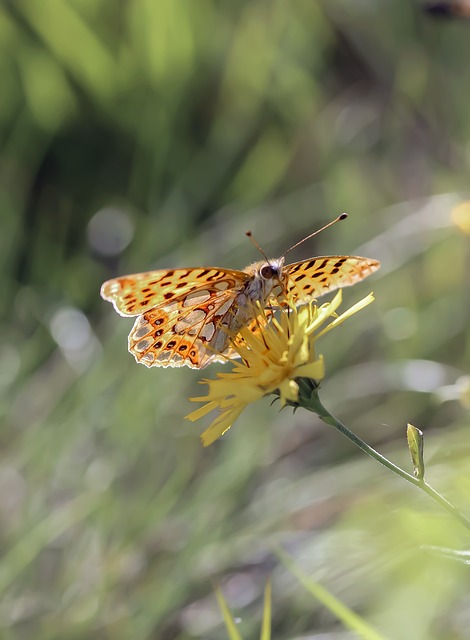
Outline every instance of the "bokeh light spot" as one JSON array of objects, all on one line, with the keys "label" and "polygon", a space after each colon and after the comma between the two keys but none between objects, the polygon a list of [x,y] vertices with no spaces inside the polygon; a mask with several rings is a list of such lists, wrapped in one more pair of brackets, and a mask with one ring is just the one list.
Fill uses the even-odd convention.
[{"label": "bokeh light spot", "polygon": [[453,223],[463,232],[468,235],[470,235],[470,201],[464,201],[454,207],[451,213],[451,218]]},{"label": "bokeh light spot", "polygon": [[130,243],[134,234],[134,226],[128,214],[121,209],[116,207],[105,207],[97,212],[90,221],[87,228],[88,241],[93,250],[99,254],[105,256],[112,256],[117,255],[123,251]]},{"label": "bokeh light spot", "polygon": [[91,329],[86,316],[78,310],[71,308],[62,308],[53,315],[50,322],[50,330],[54,339],[61,348],[69,350],[79,349],[85,346],[90,338]]},{"label": "bokeh light spot", "polygon": [[411,390],[422,392],[431,392],[443,384],[446,378],[446,368],[439,363],[427,360],[414,360],[406,363],[402,371],[404,387]]},{"label": "bokeh light spot", "polygon": [[66,307],[58,310],[54,313],[50,321],[50,331],[52,336],[58,345],[63,355],[71,367],[80,374],[87,369],[100,350],[100,345],[92,331],[89,323],[85,315],[80,311],[73,308]]}]

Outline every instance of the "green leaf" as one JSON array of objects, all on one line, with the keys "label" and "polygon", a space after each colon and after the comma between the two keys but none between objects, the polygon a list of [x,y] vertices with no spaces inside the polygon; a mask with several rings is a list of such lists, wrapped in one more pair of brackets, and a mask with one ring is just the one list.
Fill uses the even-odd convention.
[{"label": "green leaf", "polygon": [[281,549],[276,547],[273,550],[280,560],[286,567],[316,599],[332,613],[349,629],[356,633],[365,640],[387,640],[380,634],[366,623],[363,619],[345,605],[318,583],[302,572],[289,556]]},{"label": "green leaf", "polygon": [[227,603],[219,587],[215,587],[215,592],[219,608],[223,616],[226,628],[229,635],[230,640],[243,640],[236,627],[234,619],[231,613]]},{"label": "green leaf", "polygon": [[266,584],[265,591],[263,613],[263,620],[261,632],[260,640],[271,640],[271,619],[272,615],[271,600],[271,582],[269,579]]},{"label": "green leaf", "polygon": [[423,480],[425,471],[425,466],[423,456],[424,437],[422,431],[409,423],[407,425],[407,441],[413,464],[413,468],[414,476],[419,480]]}]

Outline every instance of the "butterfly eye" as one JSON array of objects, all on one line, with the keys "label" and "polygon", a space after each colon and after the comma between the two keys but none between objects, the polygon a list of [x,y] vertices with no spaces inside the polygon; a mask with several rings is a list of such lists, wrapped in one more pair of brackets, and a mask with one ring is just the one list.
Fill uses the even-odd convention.
[{"label": "butterfly eye", "polygon": [[260,273],[261,277],[265,279],[273,279],[273,278],[278,276],[278,270],[274,268],[270,265],[266,265],[261,268]]}]

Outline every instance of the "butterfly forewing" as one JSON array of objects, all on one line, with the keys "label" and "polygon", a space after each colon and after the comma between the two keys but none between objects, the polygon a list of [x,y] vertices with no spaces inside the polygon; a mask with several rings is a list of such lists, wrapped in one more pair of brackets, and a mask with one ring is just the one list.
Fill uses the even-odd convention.
[{"label": "butterfly forewing", "polygon": [[303,303],[337,289],[355,284],[378,269],[380,264],[377,260],[355,256],[343,256],[339,255],[318,257],[284,266],[284,272],[286,276],[285,295],[292,303]]},{"label": "butterfly forewing", "polygon": [[120,315],[129,316],[139,315],[150,309],[167,305],[177,300],[184,300],[188,294],[200,290],[214,291],[218,292],[231,289],[235,290],[246,281],[248,275],[241,271],[208,267],[204,268],[195,268],[151,271],[113,279],[104,283],[101,288],[101,296],[106,300],[113,303],[116,310]]}]

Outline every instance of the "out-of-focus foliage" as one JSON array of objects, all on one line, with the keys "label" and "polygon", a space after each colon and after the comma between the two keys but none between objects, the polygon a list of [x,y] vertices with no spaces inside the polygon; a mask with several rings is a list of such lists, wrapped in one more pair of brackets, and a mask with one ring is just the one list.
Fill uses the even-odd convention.
[{"label": "out-of-focus foliage", "polygon": [[469,412],[459,383],[469,371],[469,236],[459,217],[468,194],[470,119],[470,25],[461,21],[435,22],[415,3],[386,0],[345,1],[85,0],[14,0],[0,5],[0,274],[0,403],[2,414],[0,477],[2,637],[40,640],[76,638],[117,640],[226,638],[211,580],[219,581],[244,638],[257,634],[267,573],[273,581],[273,638],[299,638],[317,634],[339,639],[345,631],[320,605],[315,605],[269,551],[273,541],[284,546],[306,572],[388,638],[432,639],[469,637],[468,567],[422,551],[421,544],[468,549],[468,533],[419,493],[385,472],[309,414],[270,407],[267,399],[251,407],[222,441],[203,451],[195,425],[183,420],[202,374],[188,370],[145,370],[125,351],[131,321],[118,318],[99,297],[100,282],[115,275],[152,268],[210,264],[239,268],[260,257],[243,235],[250,228],[267,253],[275,255],[345,209],[351,218],[296,250],[297,258],[326,253],[358,253],[383,260],[383,269],[372,279],[344,293],[351,304],[373,288],[377,302],[322,345],[328,369],[321,396],[325,405],[366,440],[409,468],[405,429],[408,420],[424,431],[427,479],[463,509],[469,505]]}]

